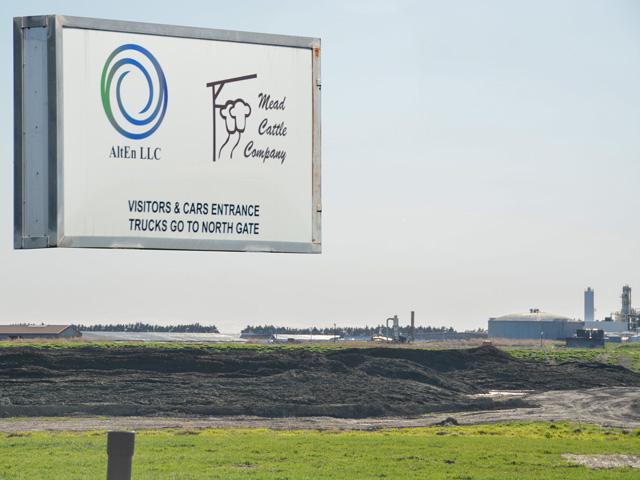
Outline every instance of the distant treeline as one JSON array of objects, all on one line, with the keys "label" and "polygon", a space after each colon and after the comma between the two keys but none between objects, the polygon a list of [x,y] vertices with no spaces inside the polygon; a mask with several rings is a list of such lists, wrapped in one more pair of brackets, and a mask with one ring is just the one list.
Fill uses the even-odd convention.
[{"label": "distant treeline", "polygon": [[197,323],[178,325],[157,325],[138,322],[139,323],[121,324],[108,324],[86,325],[77,325],[77,328],[81,331],[112,332],[168,332],[191,333],[219,333],[218,329],[213,325],[202,325]]},{"label": "distant treeline", "polygon": [[[276,334],[325,335],[339,335],[343,337],[371,337],[379,334],[386,335],[386,326],[382,325],[377,326],[353,327],[319,328],[315,327],[307,328],[300,328],[282,327],[271,325],[260,325],[256,326],[250,325],[241,330],[241,334],[259,335],[263,336]],[[416,338],[424,337],[432,337],[439,334],[455,334],[459,333],[452,327],[415,326],[414,334]],[[400,326],[400,334],[406,336],[410,335],[410,326]],[[480,335],[486,332],[479,328],[477,331],[464,333],[472,333]]]}]

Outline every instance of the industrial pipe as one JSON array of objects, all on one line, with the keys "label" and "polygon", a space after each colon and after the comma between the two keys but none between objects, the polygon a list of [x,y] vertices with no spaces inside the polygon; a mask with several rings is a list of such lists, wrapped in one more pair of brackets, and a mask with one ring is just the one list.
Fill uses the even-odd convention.
[{"label": "industrial pipe", "polygon": [[397,342],[399,339],[399,323],[398,316],[394,314],[394,317],[387,318],[386,323],[386,336],[388,340],[389,336],[389,321],[393,321],[393,341]]},{"label": "industrial pipe", "polygon": [[132,464],[132,459],[134,452],[135,436],[135,432],[108,432],[107,437],[108,468],[107,471],[107,480],[131,480]]}]

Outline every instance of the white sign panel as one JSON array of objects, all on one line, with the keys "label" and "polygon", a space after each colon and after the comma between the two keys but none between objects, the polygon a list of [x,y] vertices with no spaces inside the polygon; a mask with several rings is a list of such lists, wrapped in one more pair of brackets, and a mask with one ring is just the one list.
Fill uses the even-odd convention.
[{"label": "white sign panel", "polygon": [[[319,40],[81,19],[65,17],[43,17],[49,20],[43,29],[56,28],[55,62],[47,58],[49,83],[55,66],[55,90],[49,86],[48,93],[56,97],[55,123],[50,123],[49,156],[50,188],[56,187],[55,208],[47,204],[49,221],[55,216],[55,246],[49,237],[47,246],[115,247],[310,252],[320,252],[319,103]],[[16,212],[21,218],[21,248],[40,246],[30,235],[28,214]],[[23,183],[33,161],[28,144],[21,151]],[[28,129],[29,113],[29,108],[23,108],[22,129]],[[27,190],[21,197],[32,201]],[[30,46],[23,39],[22,52]]]}]

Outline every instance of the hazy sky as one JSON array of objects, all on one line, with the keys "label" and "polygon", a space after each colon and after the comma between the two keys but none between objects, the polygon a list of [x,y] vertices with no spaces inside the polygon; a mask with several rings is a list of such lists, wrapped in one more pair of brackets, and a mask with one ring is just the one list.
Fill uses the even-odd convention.
[{"label": "hazy sky", "polygon": [[[19,0],[1,3],[0,80],[0,322],[213,322],[224,331],[238,331],[249,322],[288,325],[377,324],[396,312],[404,323],[413,308],[419,324],[452,325],[460,329],[486,326],[487,317],[534,308],[582,318],[582,291],[587,285],[595,288],[597,318],[617,309],[622,285],[629,282],[640,302],[640,6],[639,0],[382,2],[378,1],[206,1],[104,2]],[[60,249],[12,251],[13,173],[12,17],[49,13],[322,37],[323,215],[323,254],[315,255]]]}]

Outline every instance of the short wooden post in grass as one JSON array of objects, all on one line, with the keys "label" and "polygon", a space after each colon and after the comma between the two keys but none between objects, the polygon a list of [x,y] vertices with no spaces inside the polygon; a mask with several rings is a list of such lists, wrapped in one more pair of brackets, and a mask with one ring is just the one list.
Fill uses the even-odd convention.
[{"label": "short wooden post in grass", "polygon": [[135,432],[119,432],[108,432],[107,437],[108,468],[107,471],[107,480],[131,480],[132,464],[132,459],[134,452],[135,436]]}]

